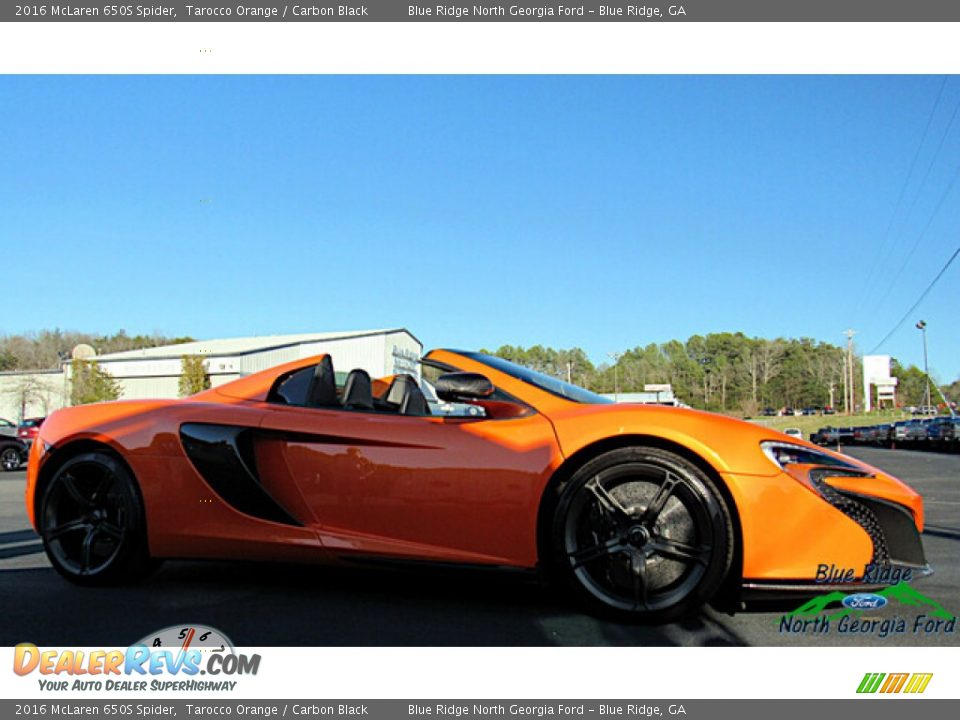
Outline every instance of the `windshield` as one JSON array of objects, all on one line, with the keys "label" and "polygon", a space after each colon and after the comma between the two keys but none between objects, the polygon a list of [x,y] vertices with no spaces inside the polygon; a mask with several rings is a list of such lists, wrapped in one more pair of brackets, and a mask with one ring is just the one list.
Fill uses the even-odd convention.
[{"label": "windshield", "polygon": [[612,400],[562,380],[521,366],[501,358],[480,353],[459,351],[459,354],[482,363],[538,388],[571,401],[584,404],[611,404]]}]

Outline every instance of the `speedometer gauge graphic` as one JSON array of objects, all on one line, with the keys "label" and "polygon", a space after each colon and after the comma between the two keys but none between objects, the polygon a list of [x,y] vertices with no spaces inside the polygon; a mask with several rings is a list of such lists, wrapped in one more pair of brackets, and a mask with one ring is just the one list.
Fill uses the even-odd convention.
[{"label": "speedometer gauge graphic", "polygon": [[232,641],[223,633],[215,628],[199,624],[173,625],[150,634],[141,639],[137,644],[141,644],[151,648],[160,648],[170,650],[198,650],[205,654],[214,652],[219,653],[234,653],[234,647]]}]

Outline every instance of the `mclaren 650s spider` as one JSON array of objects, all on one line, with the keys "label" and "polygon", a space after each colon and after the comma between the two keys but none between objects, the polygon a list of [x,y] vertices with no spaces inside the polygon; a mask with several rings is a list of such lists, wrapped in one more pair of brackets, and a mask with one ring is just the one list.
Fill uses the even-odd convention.
[{"label": "mclaren 650s spider", "polygon": [[338,385],[330,355],[307,358],[250,375],[181,400],[130,400],[66,408],[48,417],[30,451],[25,503],[54,569],[73,582],[90,585],[131,581],[145,576],[163,558],[193,558],[348,563],[393,560],[539,570],[595,611],[624,620],[661,622],[687,614],[709,602],[734,608],[751,593],[823,593],[842,578],[844,589],[867,588],[874,576],[930,572],[920,541],[924,513],[920,496],[897,479],[859,461],[751,423],[688,409],[613,403],[586,390],[497,358],[474,352],[434,350],[422,358],[420,378],[406,373],[374,380],[363,370],[351,370]]}]

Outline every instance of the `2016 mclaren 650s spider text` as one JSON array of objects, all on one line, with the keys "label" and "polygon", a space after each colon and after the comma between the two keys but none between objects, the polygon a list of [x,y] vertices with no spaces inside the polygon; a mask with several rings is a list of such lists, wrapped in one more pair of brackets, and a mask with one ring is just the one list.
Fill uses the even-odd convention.
[{"label": "2016 mclaren 650s spider text", "polygon": [[663,622],[713,601],[735,604],[749,591],[822,591],[840,576],[846,588],[866,587],[879,573],[929,573],[920,539],[924,515],[920,496],[895,478],[858,461],[753,424],[694,410],[612,403],[581,388],[484,354],[437,349],[422,359],[422,379],[406,374],[372,380],[364,370],[351,370],[339,386],[330,356],[312,357],[260,372],[181,400],[123,401],[68,408],[52,414],[40,429],[29,456],[26,508],[56,571],[79,584],[113,583],[141,578],[163,558],[249,559],[317,562],[420,561],[541,570],[597,611],[627,619]]}]

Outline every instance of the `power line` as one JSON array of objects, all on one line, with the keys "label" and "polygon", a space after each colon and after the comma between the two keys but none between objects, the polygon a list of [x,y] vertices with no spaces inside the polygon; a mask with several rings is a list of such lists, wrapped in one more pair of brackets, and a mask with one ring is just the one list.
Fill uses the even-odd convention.
[{"label": "power line", "polygon": [[[912,258],[916,250],[942,206],[947,196],[960,175],[960,167],[959,165],[946,190],[940,198],[932,214],[929,218],[921,233],[914,242],[910,250],[903,261],[898,264],[898,270],[877,305],[880,306],[886,300],[906,266]],[[905,215],[905,219],[909,219],[919,200],[922,196],[931,172],[960,111],[960,99],[958,99],[952,114],[929,163],[911,204]],[[896,235],[897,240],[904,236],[903,227]]]},{"label": "power line", "polygon": [[957,181],[960,177],[960,165],[958,165],[950,181],[938,201],[922,230],[913,244],[905,259],[901,262],[895,275],[877,305],[879,308],[890,294],[893,288],[902,274],[904,269],[912,258],[917,248],[929,230],[934,220],[939,213]]},{"label": "power line", "polygon": [[[933,106],[928,117],[922,134],[910,164],[908,172],[900,190],[892,213],[882,237],[879,251],[874,257],[874,261],[865,281],[864,292],[868,291],[873,276],[880,264],[880,259],[887,254],[887,244],[890,239],[889,236],[905,196],[906,190],[913,175],[918,160],[943,94],[949,76],[944,75]],[[857,314],[863,301],[864,293],[861,293],[857,308]]]},{"label": "power line", "polygon": [[868,354],[873,354],[881,347],[897,332],[907,319],[916,309],[929,293],[954,261],[960,254],[960,246],[955,251],[917,300],[904,315],[896,325]]},{"label": "power line", "polygon": [[922,194],[937,159],[958,115],[958,111],[960,111],[960,98],[957,103],[937,146],[920,183],[919,189],[914,197],[910,207],[907,211],[906,216],[908,219],[911,214]]}]

